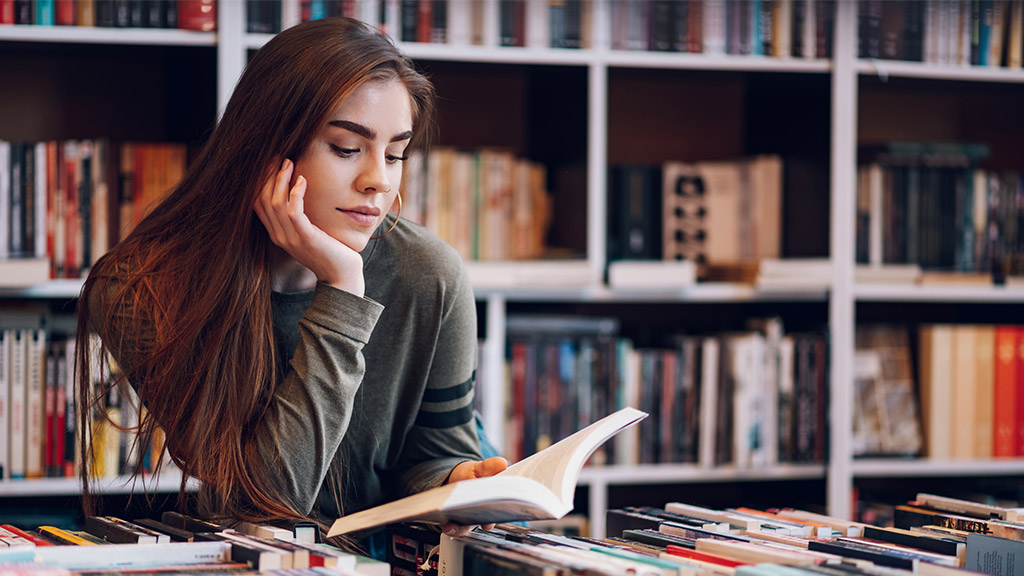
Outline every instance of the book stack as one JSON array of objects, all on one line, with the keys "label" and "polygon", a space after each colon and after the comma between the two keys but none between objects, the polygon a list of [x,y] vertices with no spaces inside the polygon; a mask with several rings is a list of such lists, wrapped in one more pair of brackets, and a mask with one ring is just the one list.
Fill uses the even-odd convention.
[{"label": "book stack", "polygon": [[[23,312],[19,314],[5,309],[0,326],[0,480],[14,480],[78,476],[82,460],[76,446],[78,403],[73,387],[76,345],[73,317],[54,314]],[[145,412],[132,388],[110,387],[101,405],[94,406],[92,423],[93,450],[91,456],[95,478],[108,479],[141,471],[144,475],[175,470],[176,466],[166,454],[162,454],[162,433],[158,430],[151,445],[147,447],[136,441],[138,425]],[[108,369],[92,385],[108,387],[113,375]],[[98,366],[99,337],[93,334],[90,352]],[[105,368],[114,364],[104,362]]]},{"label": "book stack", "polygon": [[983,169],[978,164],[991,153],[986,145],[966,143],[915,142],[892,142],[879,147],[862,149],[857,188],[856,261],[876,268],[915,265],[921,268],[920,283],[1003,283],[1006,276],[1024,276],[1024,236],[1019,231],[1024,195],[1024,182],[1018,173]]},{"label": "book stack", "polygon": [[918,350],[920,403],[925,432],[925,451],[928,457],[937,460],[962,459],[1012,458],[1024,456],[1024,409],[1021,404],[1024,379],[1024,326],[1004,324],[925,324],[918,327]]},{"label": "book stack", "polygon": [[309,522],[300,522],[288,527],[240,522],[223,525],[168,510],[159,519],[143,518],[130,521],[113,516],[88,516],[81,530],[44,526],[29,530],[6,524],[0,527],[0,572],[7,574],[41,575],[131,574],[140,572],[166,574],[303,574],[309,576],[365,574],[389,575],[388,564],[319,542],[319,526]]},{"label": "book stack", "polygon": [[776,155],[759,155],[753,157],[713,161],[691,162],[670,161],[659,165],[615,165],[609,170],[608,245],[608,260],[661,260],[694,262],[698,267],[698,276],[703,280],[742,280],[735,278],[724,278],[714,272],[717,267],[745,269],[765,259],[779,259],[782,247],[783,159]]},{"label": "book stack", "polygon": [[216,30],[216,0],[1,0],[0,5],[0,24],[126,28],[157,28],[208,31]]},{"label": "book stack", "polygon": [[711,508],[671,501],[662,507],[627,507],[607,511],[608,536],[602,539],[559,535],[517,525],[501,524],[488,531],[477,530],[463,537],[441,536],[437,572],[446,576],[509,574],[706,574],[738,576],[911,575],[953,576],[966,573],[1013,574],[1013,569],[1001,570],[1000,566],[1012,566],[1014,555],[1024,552],[1024,526],[1014,509],[922,493],[905,506],[898,506],[896,526],[884,527],[848,521],[800,509]]},{"label": "book stack", "polygon": [[100,139],[33,142],[0,141],[0,230],[0,286],[24,287],[43,282],[51,278],[79,278],[102,255],[133,228],[154,204],[180,180],[185,170],[187,152],[185,144],[155,143],[115,143]]},{"label": "book stack", "polygon": [[663,341],[642,342],[619,335],[619,323],[616,319],[526,315],[508,318],[508,354],[511,400],[503,453],[515,461],[555,443],[594,417],[625,406],[634,406],[652,415],[639,427],[600,449],[590,463],[614,465],[688,463],[710,468],[729,465],[744,469],[777,464],[823,462],[827,380],[825,335],[813,332],[786,332],[779,317],[752,319],[744,328],[721,332],[667,335]]},{"label": "book stack", "polygon": [[552,202],[546,186],[547,177],[544,166],[515,156],[510,152],[498,150],[467,151],[444,147],[435,147],[425,156],[419,152],[411,152],[403,176],[403,217],[424,225],[456,249],[465,260],[485,261],[540,259],[548,249],[546,238],[552,219]]}]

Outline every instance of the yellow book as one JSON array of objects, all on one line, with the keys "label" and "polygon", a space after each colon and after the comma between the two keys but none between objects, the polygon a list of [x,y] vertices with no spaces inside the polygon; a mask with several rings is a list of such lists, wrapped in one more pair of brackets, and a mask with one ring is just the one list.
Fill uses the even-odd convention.
[{"label": "yellow book", "polygon": [[96,544],[68,531],[52,526],[40,526],[38,530],[44,536],[62,544],[72,545],[95,546]]}]

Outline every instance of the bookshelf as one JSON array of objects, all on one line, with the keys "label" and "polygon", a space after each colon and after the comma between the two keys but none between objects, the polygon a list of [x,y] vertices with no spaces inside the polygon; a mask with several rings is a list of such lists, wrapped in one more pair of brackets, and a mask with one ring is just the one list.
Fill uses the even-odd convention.
[{"label": "bookshelf", "polygon": [[[887,130],[877,112],[909,83],[909,94],[935,107],[945,92],[1008,93],[1010,98],[1023,95],[1024,73],[1019,69],[945,65],[858,58],[857,3],[837,1],[832,58],[784,58],[617,50],[611,48],[612,0],[593,0],[591,47],[579,50],[497,46],[496,3],[488,1],[484,46],[404,42],[400,47],[430,71],[443,97],[457,101],[467,83],[513,88],[530,102],[544,93],[543,82],[556,82],[562,94],[557,111],[571,110],[580,134],[559,134],[517,106],[485,136],[471,129],[477,118],[493,112],[480,102],[466,102],[468,119],[441,116],[441,145],[495,145],[484,136],[527,153],[540,151],[573,172],[556,193],[556,232],[577,257],[555,263],[560,275],[554,278],[546,262],[469,262],[481,314],[483,367],[479,380],[489,438],[500,446],[505,435],[505,371],[508,318],[520,312],[567,310],[586,315],[659,316],[685,327],[692,317],[713,325],[715,315],[734,319],[779,313],[789,322],[828,326],[829,460],[822,465],[781,465],[755,470],[668,465],[592,468],[583,473],[591,518],[602,518],[610,489],[621,485],[814,481],[824,484],[825,500],[813,503],[835,516],[851,517],[857,478],[1018,474],[1024,467],[1020,460],[964,462],[917,460],[866,460],[853,457],[854,356],[856,327],[862,316],[920,314],[920,321],[977,305],[1007,313],[1011,321],[1024,325],[1018,306],[1024,303],[1024,287],[910,286],[857,283],[855,277],[857,150],[866,137]],[[807,162],[813,169],[800,181],[786,183],[783,256],[828,258],[832,271],[828,286],[764,291],[747,284],[709,282],[678,290],[643,292],[610,289],[603,281],[607,253],[609,166],[620,163],[682,159],[691,161],[777,151]],[[246,33],[244,1],[220,2],[217,33],[168,30],[49,28],[33,26],[0,26],[0,57],[13,58],[11,51],[24,44],[69,47],[85,44],[164,47],[173,51],[198,47],[214,52],[216,74],[204,87],[215,103],[203,112],[211,119],[222,110],[251,50],[259,49],[272,35]],[[79,281],[64,280],[0,291],[1,301],[71,301],[78,295]],[[902,138],[968,140],[976,134],[949,121],[946,131],[915,133],[921,119],[895,122],[891,132]],[[0,496],[75,488],[44,482],[0,485]],[[536,138],[550,138],[577,155],[566,159],[536,143]],[[1007,111],[1007,132],[1019,142],[1024,125]],[[378,18],[372,5],[362,3],[365,20]],[[526,134],[522,124],[541,134]]]}]

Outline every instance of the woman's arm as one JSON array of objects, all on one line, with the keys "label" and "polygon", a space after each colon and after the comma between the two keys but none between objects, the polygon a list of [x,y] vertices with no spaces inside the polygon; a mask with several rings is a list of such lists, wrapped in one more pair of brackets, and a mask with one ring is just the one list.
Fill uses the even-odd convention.
[{"label": "woman's arm", "polygon": [[350,422],[354,397],[363,379],[365,364],[362,351],[383,308],[379,303],[319,283],[312,304],[298,325],[300,339],[287,374],[275,392],[271,405],[272,417],[257,427],[258,442],[265,464],[278,481],[281,491],[301,513],[308,514],[315,502],[321,486]]},{"label": "woman's arm", "polygon": [[467,272],[460,264],[454,288],[441,311],[442,318],[421,404],[413,427],[406,436],[399,476],[399,486],[406,495],[444,484],[457,464],[469,460],[481,460],[480,444],[476,431],[473,408],[477,346],[476,307]]}]

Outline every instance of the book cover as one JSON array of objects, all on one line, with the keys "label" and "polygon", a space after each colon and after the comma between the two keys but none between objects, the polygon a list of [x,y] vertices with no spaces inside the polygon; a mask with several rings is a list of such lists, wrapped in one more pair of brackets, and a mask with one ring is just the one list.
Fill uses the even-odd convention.
[{"label": "book cover", "polygon": [[514,464],[498,475],[449,484],[337,519],[328,533],[328,537],[357,532],[395,522],[416,520],[442,523],[453,522],[464,525],[523,520],[560,518],[571,511],[578,475],[589,456],[603,443],[620,431],[640,421],[648,415],[633,408],[624,408],[596,422],[548,448]]}]

